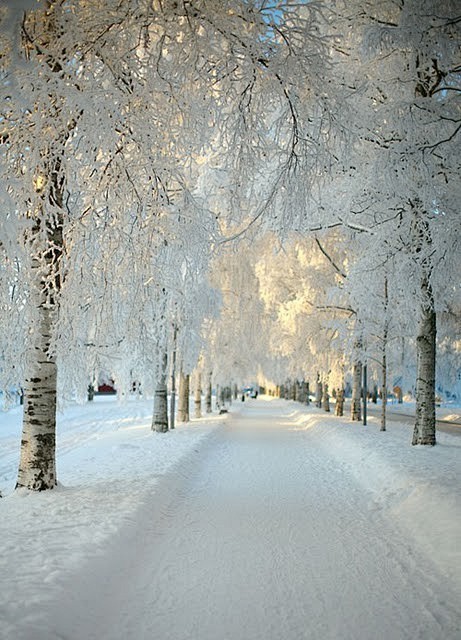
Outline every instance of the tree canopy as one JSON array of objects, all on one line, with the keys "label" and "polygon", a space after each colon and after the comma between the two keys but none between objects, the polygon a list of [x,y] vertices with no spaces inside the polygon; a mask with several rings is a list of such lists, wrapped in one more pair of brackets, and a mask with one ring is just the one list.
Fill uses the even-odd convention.
[{"label": "tree canopy", "polygon": [[[150,394],[176,347],[186,372],[203,363],[224,382],[259,378],[267,384],[321,375],[342,389],[353,361],[388,362],[394,379],[416,392],[420,407],[435,406],[435,349],[451,353],[449,366],[439,369],[439,388],[454,391],[459,358],[460,215],[460,113],[459,18],[456,1],[319,0],[315,2],[249,0],[138,0],[98,2],[91,0],[5,2],[0,9],[2,107],[0,114],[1,163],[0,292],[1,308],[0,381],[3,389],[26,388],[28,419],[36,420],[30,398],[45,394],[35,388],[42,369],[51,367],[55,396],[81,398],[104,370],[126,394],[135,382]],[[414,442],[434,444],[433,417],[423,412],[417,419]],[[436,345],[436,318],[444,328]],[[52,413],[46,418],[50,435],[54,427]]]}]

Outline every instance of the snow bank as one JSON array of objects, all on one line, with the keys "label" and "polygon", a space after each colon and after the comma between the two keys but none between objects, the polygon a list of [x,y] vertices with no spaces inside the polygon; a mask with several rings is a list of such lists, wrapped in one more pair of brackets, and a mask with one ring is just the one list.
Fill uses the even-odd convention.
[{"label": "snow bank", "polygon": [[57,459],[59,486],[54,491],[35,493],[24,490],[13,492],[18,466],[22,411],[19,407],[7,413],[0,414],[0,488],[4,497],[0,501],[0,589],[3,595],[0,610],[0,638],[13,639],[15,621],[28,609],[51,597],[59,576],[70,572],[89,558],[102,554],[107,541],[136,517],[136,511],[154,489],[158,478],[200,446],[200,442],[222,422],[222,418],[215,416],[191,422],[165,434],[151,432],[152,401],[133,400],[123,405],[118,404],[115,398],[97,397],[93,403],[69,408],[59,415],[58,426]]},{"label": "snow bank", "polygon": [[461,547],[460,542],[461,514],[459,464],[461,449],[461,437],[438,432],[436,447],[411,446],[412,426],[393,422],[388,425],[386,432],[379,432],[379,419],[368,417],[368,426],[335,417],[315,408],[308,409],[293,403],[293,414],[299,429],[315,429],[317,443],[326,449],[346,469],[352,474],[370,495],[372,509],[386,511],[403,530],[409,545],[417,545],[423,555],[429,558],[456,583],[461,595]]}]

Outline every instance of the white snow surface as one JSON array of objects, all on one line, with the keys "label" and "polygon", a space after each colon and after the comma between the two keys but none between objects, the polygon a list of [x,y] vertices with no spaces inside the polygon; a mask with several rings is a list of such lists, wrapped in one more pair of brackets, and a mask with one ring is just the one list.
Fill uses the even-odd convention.
[{"label": "white snow surface", "polygon": [[67,408],[58,418],[58,489],[47,492],[14,491],[19,453],[21,408],[0,414],[0,526],[0,639],[5,640],[305,640],[453,640],[461,638],[461,514],[459,465],[461,436],[439,433],[437,447],[411,447],[411,427],[391,422],[386,433],[379,433],[378,419],[370,418],[367,427],[313,408],[265,397],[234,403],[229,414],[195,420],[163,435],[150,430],[151,401],[137,399],[120,405],[115,398],[96,398],[93,403]]}]

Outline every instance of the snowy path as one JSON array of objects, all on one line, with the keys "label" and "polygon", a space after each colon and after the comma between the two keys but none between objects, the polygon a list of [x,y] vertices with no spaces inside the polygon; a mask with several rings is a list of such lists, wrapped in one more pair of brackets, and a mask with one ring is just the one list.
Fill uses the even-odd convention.
[{"label": "snowy path", "polygon": [[186,462],[159,480],[158,491],[149,498],[102,557],[82,568],[83,573],[62,581],[60,599],[48,608],[34,630],[23,630],[26,640],[152,640],[330,640],[454,640],[459,637],[458,600],[428,558],[419,553],[381,510],[374,508],[370,496],[337,458],[332,457],[323,442],[322,429],[297,429],[285,402],[254,402],[237,407],[239,411],[208,437]]}]

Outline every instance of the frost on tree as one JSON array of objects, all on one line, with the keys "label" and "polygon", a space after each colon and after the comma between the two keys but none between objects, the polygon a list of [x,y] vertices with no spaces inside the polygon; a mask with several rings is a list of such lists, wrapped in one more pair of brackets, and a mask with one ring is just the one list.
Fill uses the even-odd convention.
[{"label": "frost on tree", "polygon": [[[379,330],[383,344],[387,341],[389,356],[399,330],[405,338],[416,339],[416,422],[413,443],[435,444],[435,389],[436,318],[450,303],[456,293],[456,274],[459,263],[459,243],[455,239],[459,224],[460,183],[459,178],[460,147],[459,95],[460,87],[459,64],[459,3],[451,0],[441,3],[435,0],[407,0],[401,3],[352,0],[330,25],[352,36],[343,38],[341,50],[336,52],[338,75],[345,74],[337,87],[358,88],[351,101],[344,95],[343,117],[347,115],[347,125],[356,134],[336,175],[322,205],[357,231],[364,239],[362,252],[353,257],[357,273],[362,265],[361,279],[356,278],[353,291],[358,315],[363,327],[364,349],[369,349],[369,338],[375,340],[378,317],[372,318],[373,307],[369,296],[375,282],[381,288],[379,273],[388,278],[390,305]],[[385,347],[374,354],[391,367]],[[337,207],[331,194],[342,194]]]},{"label": "frost on tree", "polygon": [[[35,166],[32,165],[33,181],[25,217],[28,221],[22,240],[29,255],[28,273],[29,277],[29,326],[26,364],[27,368],[24,385],[25,396],[23,426],[17,486],[39,491],[52,488],[57,484],[55,460],[56,429],[57,365],[52,343],[54,327],[57,321],[63,273],[62,265],[64,250],[64,194],[66,183],[64,164],[65,146],[75,127],[75,118],[67,119],[66,124],[62,122],[63,102],[61,96],[53,91],[52,85],[54,76],[62,71],[62,65],[51,55],[45,59],[39,75],[47,93],[45,105],[43,93],[37,96],[35,107],[40,114],[38,118],[49,117],[55,113],[55,126],[49,133],[40,128],[44,120],[34,121],[33,114],[25,113],[23,123],[25,130],[35,124],[38,128],[39,134],[31,145],[31,157],[35,159]],[[57,28],[51,10],[40,20],[23,21],[23,42],[26,60],[36,57],[41,64],[43,49],[47,48]]]},{"label": "frost on tree", "polygon": [[[68,364],[59,370],[77,384],[99,363],[97,349],[121,363],[119,377],[128,381],[129,364],[147,364],[143,354],[153,351],[154,342],[147,327],[148,301],[149,282],[165,266],[151,261],[151,272],[146,274],[143,238],[153,238],[151,254],[158,245],[158,237],[179,210],[177,194],[182,192],[189,216],[204,239],[196,253],[181,252],[196,273],[203,265],[195,258],[209,243],[208,208],[199,206],[193,196],[197,181],[195,162],[224,141],[221,168],[232,167],[232,175],[241,177],[249,159],[268,144],[267,130],[278,131],[273,158],[289,159],[302,142],[293,109],[295,94],[281,81],[280,70],[286,61],[292,67],[305,46],[297,46],[297,38],[278,38],[271,48],[267,40],[267,10],[264,16],[255,3],[236,3],[237,11],[215,2],[166,3],[66,2],[48,1],[10,23],[19,29],[8,39],[9,57],[9,87],[17,91],[13,107],[2,108],[2,140],[11,145],[5,171],[12,202],[11,211],[26,227],[16,235],[21,245],[27,238],[30,265],[24,257],[21,267],[26,276],[27,311],[35,329],[27,336],[28,358],[26,417],[19,484],[43,489],[56,483],[53,460],[57,354]],[[182,315],[183,324],[200,325],[200,314],[188,313],[194,307],[192,297]],[[171,235],[186,247],[191,226]],[[73,286],[62,299],[63,271]],[[35,470],[36,479],[26,480],[25,465]],[[289,32],[291,21],[278,25],[278,33]],[[121,286],[110,267],[117,264]],[[140,335],[148,342],[141,356]],[[168,281],[170,273],[165,267],[160,276]],[[12,127],[10,133],[3,133],[4,121]],[[47,397],[46,408],[34,404]],[[65,246],[65,270],[60,256]],[[22,32],[22,50],[16,36]]]}]

